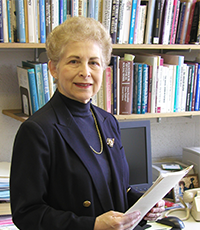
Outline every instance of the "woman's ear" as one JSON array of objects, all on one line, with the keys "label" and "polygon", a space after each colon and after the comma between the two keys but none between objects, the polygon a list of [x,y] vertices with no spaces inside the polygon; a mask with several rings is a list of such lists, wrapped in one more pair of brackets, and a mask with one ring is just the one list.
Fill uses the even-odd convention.
[{"label": "woman's ear", "polygon": [[53,79],[58,79],[57,73],[57,69],[55,63],[53,61],[49,60],[48,65],[48,67],[52,76],[55,78]]}]

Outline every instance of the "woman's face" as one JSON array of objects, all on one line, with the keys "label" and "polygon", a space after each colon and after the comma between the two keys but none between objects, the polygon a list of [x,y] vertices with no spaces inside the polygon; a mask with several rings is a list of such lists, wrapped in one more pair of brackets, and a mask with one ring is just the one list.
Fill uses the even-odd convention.
[{"label": "woman's face", "polygon": [[93,95],[94,95],[99,91],[101,84],[103,75],[103,71],[101,50],[99,46],[95,43],[90,41],[91,42],[72,42],[68,43],[62,56],[56,68],[50,60],[49,66],[51,73],[56,80],[57,78],[57,83],[58,89],[61,93],[67,97],[78,101],[83,103],[87,103]]}]

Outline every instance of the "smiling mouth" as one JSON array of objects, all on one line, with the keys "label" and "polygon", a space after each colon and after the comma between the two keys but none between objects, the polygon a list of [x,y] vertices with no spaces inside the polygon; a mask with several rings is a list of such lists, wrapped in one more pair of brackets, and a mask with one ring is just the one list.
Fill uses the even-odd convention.
[{"label": "smiling mouth", "polygon": [[75,83],[76,86],[83,87],[88,87],[92,85],[91,83]]}]

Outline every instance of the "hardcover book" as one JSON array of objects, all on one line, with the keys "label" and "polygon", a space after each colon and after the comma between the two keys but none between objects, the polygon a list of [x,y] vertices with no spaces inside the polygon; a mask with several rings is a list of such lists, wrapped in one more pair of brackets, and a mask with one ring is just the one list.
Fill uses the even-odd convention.
[{"label": "hardcover book", "polygon": [[186,34],[185,43],[186,44],[188,44],[190,40],[190,35],[191,29],[193,18],[194,13],[195,5],[197,1],[198,0],[192,0],[191,5],[191,7],[188,21],[188,25]]},{"label": "hardcover book", "polygon": [[132,104],[133,96],[132,98],[133,90],[133,61],[128,61],[121,58],[119,62],[120,74],[120,82],[119,91],[120,89],[119,96],[119,114],[123,115],[127,115],[132,113]]},{"label": "hardcover book", "polygon": [[35,73],[34,69],[30,68],[25,68],[18,66],[17,67],[17,71],[18,79],[20,90],[21,99],[22,105],[22,112],[27,115],[29,116],[31,115],[38,110],[38,99],[37,94],[35,77]]},{"label": "hardcover book", "polygon": [[146,25],[145,38],[144,43],[147,44],[152,44],[152,38],[153,26],[154,14],[155,8],[155,4],[156,0],[149,0],[148,9],[147,18]]},{"label": "hardcover book", "polygon": [[119,0],[113,0],[112,5],[111,20],[111,25],[110,34],[112,39],[112,43],[115,44],[116,44],[117,40],[117,27],[118,21],[119,5]]},{"label": "hardcover book", "polygon": [[24,1],[22,0],[17,0],[19,1],[15,1],[16,11],[16,17],[17,33],[17,41],[21,43],[26,43],[26,39],[25,26],[25,22],[24,5]]},{"label": "hardcover book", "polygon": [[28,61],[22,61],[22,66],[25,67],[34,68],[35,72],[36,82],[36,87],[38,96],[39,108],[40,108],[44,105],[45,105],[44,89],[43,76],[42,67],[41,63],[37,63]]}]

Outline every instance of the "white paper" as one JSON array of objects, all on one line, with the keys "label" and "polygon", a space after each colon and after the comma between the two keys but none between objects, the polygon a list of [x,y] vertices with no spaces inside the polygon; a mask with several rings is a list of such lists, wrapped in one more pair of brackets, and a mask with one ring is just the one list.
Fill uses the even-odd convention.
[{"label": "white paper", "polygon": [[182,178],[192,169],[193,165],[192,165],[181,171],[173,172],[168,172],[161,174],[160,175],[155,182],[141,197],[132,207],[128,209],[124,215],[125,215],[134,211],[140,211],[141,215],[141,217],[135,224],[135,225],[128,229],[130,230],[134,229],[138,224],[151,209],[155,206],[157,202],[163,198]]}]

